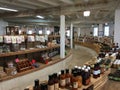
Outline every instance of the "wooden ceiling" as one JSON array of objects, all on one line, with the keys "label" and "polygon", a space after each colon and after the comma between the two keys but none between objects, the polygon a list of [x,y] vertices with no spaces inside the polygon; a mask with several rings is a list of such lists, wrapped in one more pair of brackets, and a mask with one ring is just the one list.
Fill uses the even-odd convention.
[{"label": "wooden ceiling", "polygon": [[[71,23],[71,22],[77,25],[84,24],[90,24],[99,23],[112,22],[114,21],[114,17],[115,9],[119,8],[120,2],[120,0],[0,0],[0,7],[4,7],[9,8],[16,9],[19,11],[17,12],[11,12],[0,10],[0,17],[7,21],[11,23],[26,24],[24,23],[35,24],[45,23],[52,24],[59,24],[60,15],[65,15],[66,17],[66,23]],[[84,17],[82,12],[86,10],[90,10],[91,12],[90,16],[88,17]],[[42,19],[36,18],[36,15],[41,15],[45,17],[45,19]]]}]

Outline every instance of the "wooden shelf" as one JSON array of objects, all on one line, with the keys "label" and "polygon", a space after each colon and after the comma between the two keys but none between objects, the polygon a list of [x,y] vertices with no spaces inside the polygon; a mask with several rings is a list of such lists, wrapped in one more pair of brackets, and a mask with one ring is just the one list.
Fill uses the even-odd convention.
[{"label": "wooden shelf", "polygon": [[[80,88],[77,90],[82,90],[87,88],[92,85],[94,85],[94,89],[96,90],[100,90],[100,89],[105,83],[108,79],[107,77],[111,70],[110,69],[103,74],[101,74],[101,76],[99,78],[95,79],[92,77],[91,78],[91,83],[89,85],[85,86],[84,85]],[[26,86],[29,88],[29,90],[33,90],[33,85]],[[68,90],[70,89],[65,89],[67,88],[63,89],[59,88],[59,90]]]},{"label": "wooden shelf", "polygon": [[[62,59],[61,60],[59,55],[52,58],[52,62],[51,60],[48,64],[39,63],[40,65],[40,67],[39,68],[35,68],[28,70],[27,70],[23,72],[17,73],[16,75],[3,77],[4,78],[0,78],[0,82],[4,82],[4,81],[16,78],[21,76],[35,72],[43,69],[49,66],[53,65],[62,61],[67,60],[65,59],[69,57],[70,55],[71,57],[71,50],[69,50],[69,52],[66,56],[65,58]],[[56,47],[57,47],[57,46],[56,45]],[[55,48],[55,47],[54,46],[54,48]]]},{"label": "wooden shelf", "polygon": [[37,48],[25,50],[14,52],[4,53],[0,54],[0,57],[4,57],[17,55],[24,54],[37,52],[51,49],[58,48],[61,46],[57,45],[53,47],[41,48]]},{"label": "wooden shelf", "polygon": [[61,36],[59,35],[50,35],[47,37],[52,38],[57,38]]}]

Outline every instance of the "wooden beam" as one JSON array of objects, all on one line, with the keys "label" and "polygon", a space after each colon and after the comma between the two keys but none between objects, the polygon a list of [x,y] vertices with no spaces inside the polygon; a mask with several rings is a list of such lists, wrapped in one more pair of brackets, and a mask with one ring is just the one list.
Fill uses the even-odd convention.
[{"label": "wooden beam", "polygon": [[68,4],[73,4],[75,3],[71,0],[59,0],[61,1]]},{"label": "wooden beam", "polygon": [[58,6],[60,4],[55,2],[54,2],[51,0],[38,0],[38,1],[49,4],[50,5],[54,6]]},{"label": "wooden beam", "polygon": [[32,5],[40,7],[44,7],[45,8],[49,6],[45,5],[44,5],[40,3],[36,2],[33,1],[35,0],[18,0],[18,2],[20,2]]},{"label": "wooden beam", "polygon": [[36,9],[36,7],[34,6],[23,4],[15,2],[17,1],[12,2],[4,0],[0,0],[0,4],[1,3],[8,5],[12,5],[18,7],[23,7],[21,8],[25,7],[24,8],[32,9]]}]

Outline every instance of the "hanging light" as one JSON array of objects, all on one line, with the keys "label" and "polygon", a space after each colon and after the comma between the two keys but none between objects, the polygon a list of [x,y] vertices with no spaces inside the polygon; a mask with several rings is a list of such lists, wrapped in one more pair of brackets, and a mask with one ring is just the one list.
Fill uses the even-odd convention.
[{"label": "hanging light", "polygon": [[45,17],[38,15],[36,17],[41,19],[45,19],[43,18]]},{"label": "hanging light", "polygon": [[84,10],[83,15],[86,17],[90,16],[90,11],[85,11]]}]

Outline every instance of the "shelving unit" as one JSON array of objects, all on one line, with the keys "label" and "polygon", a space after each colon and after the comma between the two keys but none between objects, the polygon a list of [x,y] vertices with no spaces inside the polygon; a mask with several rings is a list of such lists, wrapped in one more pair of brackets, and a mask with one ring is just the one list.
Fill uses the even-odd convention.
[{"label": "shelving unit", "polygon": [[[53,56],[57,55],[59,54],[59,50],[60,46],[59,43],[55,43],[51,41],[53,40],[56,40],[56,42],[59,38],[60,40],[60,35],[52,35],[33,33],[27,33],[27,30],[26,33],[22,30],[24,32],[20,33],[19,32],[19,27],[11,26],[7,26],[6,29],[6,35],[0,36],[2,37],[1,44],[0,42],[1,47],[3,47],[4,44],[5,46],[5,50],[2,49],[4,48],[1,48],[0,59],[0,64],[2,68],[3,66],[5,72],[6,68],[8,69],[12,69],[6,65],[10,62],[12,62],[13,63],[15,68],[18,68],[19,65],[17,64],[16,59],[18,59],[20,63],[21,62],[25,60],[28,60],[32,67],[33,67],[32,70],[28,70],[28,71],[26,69],[25,73],[27,72],[32,72],[37,69],[33,69],[35,68],[32,64],[32,60],[36,60],[34,61],[37,62],[40,66],[41,68],[41,64],[47,64],[41,61],[43,61],[47,59],[45,58],[41,58],[43,54],[43,56],[47,53],[47,55],[45,55],[48,59],[49,58],[51,58],[47,60],[48,61],[52,60]],[[6,75],[5,79],[12,77],[13,79],[15,75],[15,77],[23,74],[23,71],[21,74],[21,72],[19,73],[18,74],[11,76],[13,75],[7,76]],[[52,51],[53,53],[51,54],[55,54],[54,55],[50,57],[50,56],[48,57],[48,53],[49,55]],[[0,80],[4,80],[4,78],[0,77]],[[50,43],[50,46],[46,44],[49,43]],[[6,46],[7,48],[9,51],[6,50]],[[49,40],[50,38],[51,40],[50,42]],[[18,47],[16,45],[17,43]],[[17,69],[19,71],[17,72],[21,71]],[[12,41],[14,40],[15,42]],[[10,39],[10,43],[9,41]],[[24,65],[26,66],[28,65]],[[25,68],[27,67],[23,67]]]},{"label": "shelving unit", "polygon": [[25,50],[14,52],[4,53],[0,54],[0,58],[1,57],[13,56],[16,55],[25,54],[37,52],[48,50],[56,48],[59,48],[61,46],[57,45],[53,47],[41,48],[35,48],[31,50],[29,49],[30,50]]}]

